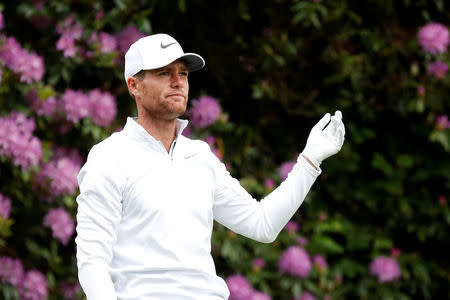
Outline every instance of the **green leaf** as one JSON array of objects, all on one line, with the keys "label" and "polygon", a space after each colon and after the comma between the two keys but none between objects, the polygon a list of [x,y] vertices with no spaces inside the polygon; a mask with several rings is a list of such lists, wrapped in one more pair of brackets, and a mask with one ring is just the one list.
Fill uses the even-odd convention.
[{"label": "green leaf", "polygon": [[406,168],[410,168],[413,166],[414,162],[413,156],[405,154],[401,154],[397,156],[397,164],[399,167]]},{"label": "green leaf", "polygon": [[309,241],[307,245],[307,247],[310,251],[312,253],[337,253],[335,254],[343,253],[344,249],[342,246],[330,237],[325,235],[315,234]]},{"label": "green leaf", "polygon": [[392,176],[394,172],[394,170],[393,168],[388,162],[380,153],[376,152],[373,155],[372,161],[371,163],[372,167],[381,171],[385,174],[389,176]]},{"label": "green leaf", "polygon": [[445,151],[450,152],[450,130],[435,130],[431,133],[430,137],[430,141],[439,143],[444,147]]},{"label": "green leaf", "polygon": [[7,219],[0,216],[0,237],[7,238],[12,235],[11,228],[11,227],[14,222],[12,219]]},{"label": "green leaf", "polygon": [[379,237],[381,238],[376,238],[374,242],[374,248],[378,250],[389,250],[393,248],[393,243],[391,239],[383,237]]},{"label": "green leaf", "polygon": [[354,278],[360,275],[360,274],[364,274],[368,272],[367,268],[365,265],[364,267],[351,259],[343,258],[336,266],[336,270],[350,278]]}]

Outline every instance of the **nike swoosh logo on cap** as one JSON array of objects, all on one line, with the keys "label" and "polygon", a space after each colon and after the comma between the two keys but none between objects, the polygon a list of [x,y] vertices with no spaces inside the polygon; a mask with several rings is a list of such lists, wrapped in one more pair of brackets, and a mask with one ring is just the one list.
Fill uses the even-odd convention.
[{"label": "nike swoosh logo on cap", "polygon": [[170,44],[166,44],[164,45],[161,41],[161,44],[160,45],[162,49],[164,49],[170,46],[171,45],[176,44],[176,42],[168,43]]}]

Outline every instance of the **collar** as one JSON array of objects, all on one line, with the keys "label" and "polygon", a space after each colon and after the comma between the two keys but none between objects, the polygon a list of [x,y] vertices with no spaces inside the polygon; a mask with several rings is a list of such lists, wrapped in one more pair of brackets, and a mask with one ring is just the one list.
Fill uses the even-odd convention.
[{"label": "collar", "polygon": [[[153,148],[157,145],[162,145],[162,143],[156,139],[151,135],[140,125],[136,122],[137,118],[135,117],[128,117],[126,124],[124,127],[123,132],[127,135],[139,141],[143,141],[148,143],[153,146]],[[175,137],[173,145],[178,139],[181,135],[183,131],[189,123],[188,120],[176,119]]]}]

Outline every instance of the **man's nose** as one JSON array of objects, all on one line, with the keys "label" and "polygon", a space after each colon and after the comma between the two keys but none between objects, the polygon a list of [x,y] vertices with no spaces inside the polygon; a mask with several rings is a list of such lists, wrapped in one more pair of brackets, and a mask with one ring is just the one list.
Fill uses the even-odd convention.
[{"label": "man's nose", "polygon": [[183,86],[185,82],[185,81],[184,77],[179,74],[174,74],[172,77],[172,85],[174,86],[183,87]]}]

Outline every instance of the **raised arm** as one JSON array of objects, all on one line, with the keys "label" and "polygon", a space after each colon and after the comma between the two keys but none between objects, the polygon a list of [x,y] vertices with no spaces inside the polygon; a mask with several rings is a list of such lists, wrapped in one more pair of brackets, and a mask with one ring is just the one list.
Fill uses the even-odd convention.
[{"label": "raised arm", "polygon": [[320,164],[323,160],[339,151],[343,145],[345,131],[340,111],[333,116],[327,114],[313,127],[304,150],[298,158],[297,162],[284,182],[271,193],[260,201],[256,201],[239,183],[236,179],[232,178],[221,163],[217,163],[216,173],[217,187],[214,200],[214,217],[219,223],[240,234],[258,241],[268,243],[272,242],[301,205],[317,177],[321,173]]}]

